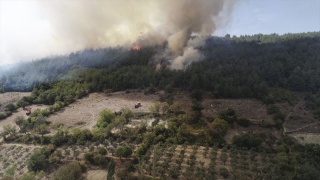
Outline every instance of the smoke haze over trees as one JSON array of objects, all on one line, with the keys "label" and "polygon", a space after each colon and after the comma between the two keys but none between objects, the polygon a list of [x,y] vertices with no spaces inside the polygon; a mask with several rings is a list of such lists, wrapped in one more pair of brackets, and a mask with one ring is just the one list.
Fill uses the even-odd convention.
[{"label": "smoke haze over trees", "polygon": [[[203,40],[205,43],[197,48],[203,57],[202,61],[185,66],[185,70],[168,70],[168,61],[155,62],[155,57],[166,48],[162,46],[155,46],[145,47],[138,51],[115,48],[93,50],[89,49],[80,52],[72,53],[68,56],[58,56],[19,64],[7,71],[1,69],[0,78],[0,87],[4,87],[4,91],[31,91],[35,83],[51,82],[63,80],[83,84],[90,92],[97,91],[102,91],[106,89],[119,90],[148,87],[151,85],[163,89],[169,84],[175,87],[192,91],[198,89],[211,92],[217,97],[229,97],[233,98],[252,97],[262,99],[268,95],[270,87],[278,87],[294,91],[301,91],[316,92],[320,89],[319,52],[320,44],[318,31],[313,33],[289,34],[280,36],[275,34],[234,37],[208,37]],[[158,66],[159,70],[155,71]]]}]

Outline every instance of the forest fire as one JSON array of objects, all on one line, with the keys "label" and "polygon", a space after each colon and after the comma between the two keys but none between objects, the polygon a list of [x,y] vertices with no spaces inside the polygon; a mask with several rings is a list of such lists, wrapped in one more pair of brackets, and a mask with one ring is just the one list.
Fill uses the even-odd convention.
[{"label": "forest fire", "polygon": [[136,44],[134,48],[135,51],[139,51],[141,49],[139,45],[140,44]]}]

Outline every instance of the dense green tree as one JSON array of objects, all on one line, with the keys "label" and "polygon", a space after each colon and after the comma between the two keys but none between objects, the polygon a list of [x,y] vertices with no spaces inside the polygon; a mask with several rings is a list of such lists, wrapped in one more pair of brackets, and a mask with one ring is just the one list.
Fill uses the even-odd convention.
[{"label": "dense green tree", "polygon": [[215,118],[213,122],[212,122],[208,128],[208,130],[207,130],[209,135],[214,136],[218,136],[223,137],[226,133],[228,129],[228,125],[227,121],[224,120],[219,118]]},{"label": "dense green tree", "polygon": [[45,124],[42,124],[38,125],[34,128],[36,132],[42,136],[43,138],[43,135],[49,132],[49,127]]},{"label": "dense green tree", "polygon": [[81,175],[82,170],[80,164],[77,162],[72,162],[66,165],[61,166],[53,175],[53,179],[56,180],[78,180]]},{"label": "dense green tree", "polygon": [[16,106],[14,104],[10,103],[6,105],[5,108],[6,109],[9,111],[12,111],[16,109]]},{"label": "dense green tree", "polygon": [[251,125],[251,121],[249,119],[245,118],[240,118],[237,120],[237,124],[241,125],[239,126],[247,127]]},{"label": "dense green tree", "polygon": [[36,151],[36,152],[32,154],[27,162],[28,168],[30,171],[34,171],[36,172],[41,170],[45,168],[46,158],[46,156],[42,153],[40,151]]},{"label": "dense green tree", "polygon": [[104,155],[106,155],[107,151],[104,147],[100,147],[99,150],[99,154]]},{"label": "dense green tree", "polygon": [[109,110],[102,110],[99,114],[99,118],[97,123],[97,127],[102,128],[107,127],[112,121],[113,119],[114,121],[115,115],[115,114]]},{"label": "dense green tree", "polygon": [[108,173],[107,176],[107,180],[113,180],[114,179],[115,167],[115,163],[113,159],[111,159],[108,164],[107,169]]},{"label": "dense green tree", "polygon": [[16,126],[13,126],[9,124],[3,126],[3,130],[0,132],[0,136],[3,137],[4,140],[7,140],[8,138],[12,138],[16,136],[17,132]]},{"label": "dense green tree", "polygon": [[219,170],[220,175],[224,178],[228,178],[230,176],[229,171],[228,169],[224,167],[220,167]]}]

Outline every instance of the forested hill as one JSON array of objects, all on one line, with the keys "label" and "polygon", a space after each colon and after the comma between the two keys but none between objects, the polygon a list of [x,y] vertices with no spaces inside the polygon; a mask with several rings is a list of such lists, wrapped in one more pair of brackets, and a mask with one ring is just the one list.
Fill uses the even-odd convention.
[{"label": "forested hill", "polygon": [[143,48],[139,51],[127,50],[120,48],[111,48],[94,50],[90,49],[64,56],[46,58],[36,61],[21,63],[8,70],[4,67],[0,67],[0,86],[7,91],[31,91],[36,83],[59,81],[69,81],[83,85],[89,92],[102,91],[106,89],[121,90],[135,88],[156,87],[163,89],[168,85],[189,90],[202,90],[212,92],[215,97],[229,97],[233,98],[248,97],[264,98],[268,93],[269,87],[278,87],[294,91],[306,92],[315,92],[320,90],[320,32],[309,32],[311,33],[287,34],[280,36],[276,34],[266,35],[259,34],[251,36],[231,37],[227,35],[223,37],[207,37],[204,45],[197,48],[206,57],[203,61],[193,64],[184,70],[171,70],[164,68],[155,72],[154,55],[163,47],[153,47]]}]

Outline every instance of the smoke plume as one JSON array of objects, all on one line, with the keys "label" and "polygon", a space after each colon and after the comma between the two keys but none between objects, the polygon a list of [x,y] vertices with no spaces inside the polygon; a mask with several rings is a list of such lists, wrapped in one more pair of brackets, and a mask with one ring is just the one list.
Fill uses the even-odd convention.
[{"label": "smoke plume", "polygon": [[168,42],[168,50],[166,51],[176,58],[172,58],[172,68],[180,68],[194,61],[200,60],[201,56],[193,46],[188,43],[191,35],[196,34],[202,36],[211,35],[218,27],[218,25],[228,21],[228,19],[236,0],[89,0],[66,0],[45,1],[35,0],[42,19],[48,23],[50,28],[50,40],[42,43],[42,49],[50,50],[50,54],[59,54],[68,53],[88,48],[102,48],[110,46],[124,46],[129,48],[133,47],[135,43],[139,43],[142,48],[146,46],[160,44]]}]

